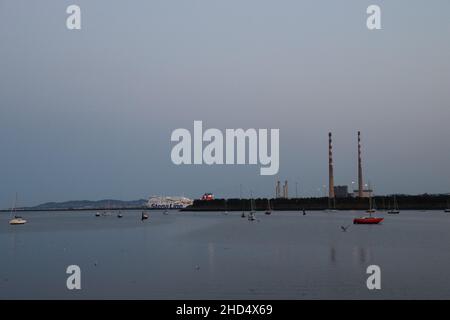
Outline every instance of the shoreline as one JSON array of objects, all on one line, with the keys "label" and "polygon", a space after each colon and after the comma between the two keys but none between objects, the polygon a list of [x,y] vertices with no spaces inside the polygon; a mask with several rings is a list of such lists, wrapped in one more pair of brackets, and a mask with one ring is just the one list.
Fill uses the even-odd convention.
[{"label": "shoreline", "polygon": [[[369,207],[369,198],[355,198],[351,197],[330,199],[326,197],[319,198],[261,198],[253,199],[253,209],[256,211],[265,211],[269,210],[278,211],[300,211],[304,210],[309,211],[338,210],[367,210]],[[113,211],[142,210],[146,211],[169,210],[175,210],[185,212],[229,211],[250,211],[251,207],[251,199],[215,199],[213,200],[194,200],[193,204],[185,208],[152,208],[145,206],[137,206],[113,207],[109,208],[101,207],[90,207],[48,208],[32,207],[16,208],[16,212],[53,212],[58,211],[62,212],[81,211]],[[421,195],[417,196],[405,195],[396,195],[397,209],[402,210],[444,210],[449,208],[449,195]],[[393,209],[393,196],[376,196],[372,198],[373,208],[380,211]],[[0,213],[8,213],[12,210],[10,209],[1,209]]]},{"label": "shoreline", "polygon": [[[365,210],[369,209],[369,198],[355,198],[351,197],[330,199],[327,197],[319,198],[261,198],[253,199],[253,209],[257,211],[265,211],[270,209],[276,211],[300,211],[305,210],[309,211],[330,210]],[[403,195],[396,195],[397,210],[444,210],[448,208],[449,204],[449,196],[445,195],[421,195],[417,196]],[[250,211],[251,205],[250,199],[216,199],[212,200],[194,200],[194,204],[180,210],[183,211]],[[393,196],[376,196],[372,198],[372,207],[377,210],[388,210],[393,209],[394,203]]]}]

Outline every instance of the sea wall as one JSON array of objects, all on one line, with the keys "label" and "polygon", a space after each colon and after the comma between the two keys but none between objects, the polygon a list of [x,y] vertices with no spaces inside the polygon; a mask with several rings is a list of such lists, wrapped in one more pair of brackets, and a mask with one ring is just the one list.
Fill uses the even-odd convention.
[{"label": "sea wall", "polygon": [[[369,208],[369,199],[365,198],[355,198],[351,197],[345,198],[336,198],[335,201],[331,201],[326,197],[320,198],[297,198],[285,199],[281,198],[275,199],[270,199],[270,205],[272,210],[322,210],[330,208],[341,210],[365,210]],[[445,195],[421,195],[417,196],[405,195],[398,195],[396,198],[398,206],[400,210],[444,210],[448,204],[449,197]],[[203,200],[195,200],[192,206],[187,207],[182,211],[235,211],[250,210],[250,199],[216,199],[207,201]],[[373,197],[374,207],[381,210],[389,209],[393,207],[393,196],[377,196]],[[255,210],[268,210],[268,202],[267,198],[254,199],[254,204]]]}]

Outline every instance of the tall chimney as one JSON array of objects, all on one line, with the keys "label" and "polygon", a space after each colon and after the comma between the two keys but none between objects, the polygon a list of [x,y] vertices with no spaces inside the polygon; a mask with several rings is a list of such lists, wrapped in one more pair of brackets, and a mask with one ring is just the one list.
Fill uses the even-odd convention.
[{"label": "tall chimney", "polygon": [[358,195],[359,197],[363,197],[363,182],[362,169],[361,150],[361,142],[360,131],[358,131]]},{"label": "tall chimney", "polygon": [[288,181],[286,180],[284,185],[283,192],[283,196],[284,198],[288,198]]},{"label": "tall chimney", "polygon": [[280,182],[278,179],[276,186],[276,198],[280,198]]},{"label": "tall chimney", "polygon": [[330,199],[334,199],[335,196],[334,191],[334,179],[333,168],[332,149],[332,134],[330,131],[328,135],[329,137],[329,161],[329,197]]}]

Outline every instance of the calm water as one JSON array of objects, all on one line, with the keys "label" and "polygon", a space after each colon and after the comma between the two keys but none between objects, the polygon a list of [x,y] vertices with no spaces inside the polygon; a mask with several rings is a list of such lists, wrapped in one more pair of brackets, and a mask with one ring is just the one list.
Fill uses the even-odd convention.
[{"label": "calm water", "polygon": [[[373,226],[351,225],[346,233],[339,227],[349,225],[357,212],[309,213],[305,216],[292,212],[274,212],[270,217],[258,212],[258,221],[252,222],[240,217],[240,213],[187,213],[171,212],[168,216],[156,211],[150,213],[149,221],[140,222],[140,212],[124,212],[124,218],[119,219],[114,215],[107,217],[95,217],[93,212],[29,213],[22,214],[30,222],[22,226],[8,225],[9,214],[0,214],[0,298],[60,298],[64,299],[95,298],[149,299],[154,298],[171,299],[235,299],[239,298],[250,299],[342,299],[429,298],[450,299],[450,215],[442,212],[403,212],[396,216],[378,213],[386,218],[382,225]],[[366,286],[366,267],[372,264],[380,265],[382,272],[382,290],[369,291]],[[73,264],[79,265],[82,273],[81,290],[70,291],[66,289],[66,267]]]}]

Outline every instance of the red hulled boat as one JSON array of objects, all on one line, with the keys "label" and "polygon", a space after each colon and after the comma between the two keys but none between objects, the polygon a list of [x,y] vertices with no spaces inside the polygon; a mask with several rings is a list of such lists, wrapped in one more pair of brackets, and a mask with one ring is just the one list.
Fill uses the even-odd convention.
[{"label": "red hulled boat", "polygon": [[383,222],[384,218],[376,217],[372,217],[372,213],[375,213],[376,211],[373,207],[372,195],[372,191],[370,187],[370,182],[369,184],[369,193],[370,191],[369,198],[369,209],[365,212],[369,212],[369,216],[364,217],[354,218],[353,223],[354,224],[379,224],[382,220]]},{"label": "red hulled boat", "polygon": [[384,220],[384,218],[374,217],[368,216],[370,217],[365,217],[355,218],[353,221],[354,224],[377,224]]}]

